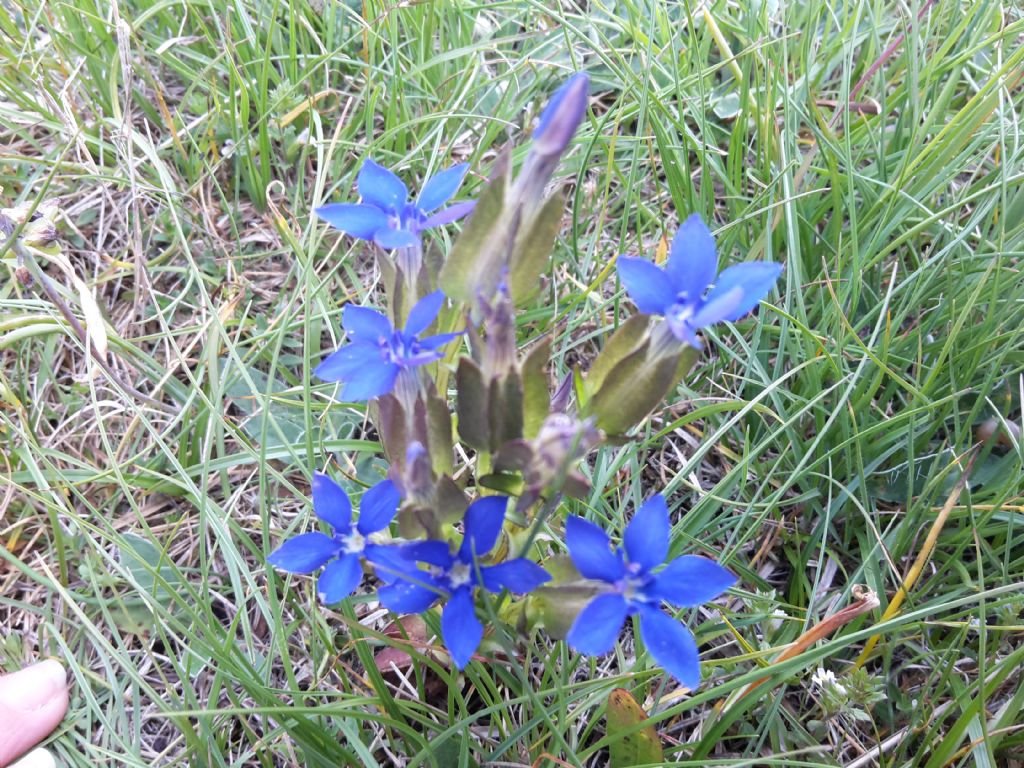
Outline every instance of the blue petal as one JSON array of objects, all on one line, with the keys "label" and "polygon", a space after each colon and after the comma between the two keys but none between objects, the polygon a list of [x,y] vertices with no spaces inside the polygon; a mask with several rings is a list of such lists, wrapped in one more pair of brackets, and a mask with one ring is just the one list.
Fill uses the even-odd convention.
[{"label": "blue petal", "polygon": [[370,364],[382,364],[383,360],[381,348],[376,342],[358,341],[343,345],[323,360],[314,371],[314,375],[325,381],[343,381],[348,379]]},{"label": "blue petal", "polygon": [[415,367],[425,365],[440,359],[444,356],[441,352],[428,349],[421,349],[412,354],[407,354],[402,360],[402,364],[407,367]]},{"label": "blue petal", "polygon": [[695,639],[692,634],[684,625],[657,609],[647,607],[641,611],[640,630],[646,649],[657,664],[688,688],[694,690],[699,686],[701,675],[698,650]]},{"label": "blue petal", "polygon": [[363,201],[387,210],[396,210],[405,204],[408,194],[406,186],[396,175],[371,159],[367,159],[358,174],[357,183],[358,189]]},{"label": "blue petal", "polygon": [[667,267],[667,271],[678,291],[685,293],[688,300],[693,301],[700,298],[715,278],[718,266],[717,252],[714,239],[710,231],[698,214],[692,214],[680,227],[672,241]]},{"label": "blue petal", "polygon": [[457,221],[463,218],[472,212],[476,205],[476,201],[459,201],[431,215],[420,225],[421,229],[427,229]]},{"label": "blue petal", "polygon": [[736,583],[738,579],[734,574],[710,559],[692,555],[684,555],[673,560],[662,570],[656,574],[653,581],[643,590],[646,595],[680,607],[695,607],[716,598]]},{"label": "blue petal", "polygon": [[394,613],[421,613],[431,606],[440,596],[437,590],[428,585],[433,585],[433,580],[426,572],[420,571],[416,582],[404,579],[400,579],[379,589],[378,598],[381,603]]},{"label": "blue petal", "polygon": [[399,365],[378,359],[367,365],[349,377],[342,391],[342,400],[350,402],[357,402],[371,399],[388,393],[392,391],[400,369]]},{"label": "blue petal", "polygon": [[443,639],[458,669],[462,669],[468,664],[479,645],[483,635],[483,627],[475,614],[472,592],[471,588],[464,588],[455,591],[444,608],[441,620],[441,630]]},{"label": "blue petal", "polygon": [[566,523],[565,538],[571,558],[577,569],[584,577],[613,583],[625,576],[625,566],[620,555],[610,550],[610,540],[606,533],[594,524],[576,516],[569,516]]},{"label": "blue petal", "polygon": [[668,553],[671,527],[666,502],[662,494],[657,494],[642,504],[624,531],[623,541],[626,552],[631,563],[639,564],[646,573],[663,562]]},{"label": "blue petal", "polygon": [[770,262],[749,262],[729,267],[719,275],[714,287],[707,297],[707,303],[711,303],[718,295],[727,293],[736,287],[742,288],[743,298],[723,319],[729,321],[737,320],[752,311],[768,294],[777,281],[782,271],[782,265]]},{"label": "blue petal", "polygon": [[728,319],[743,300],[743,290],[738,285],[727,292],[717,292],[713,291],[709,301],[703,303],[693,316],[684,322],[685,327],[691,329],[703,328]]},{"label": "blue petal", "polygon": [[679,340],[698,350],[704,347],[696,333],[697,329],[692,323],[692,318],[686,318],[671,315],[666,317],[665,321],[674,336]]},{"label": "blue petal", "polygon": [[491,551],[496,543],[504,521],[508,498],[504,496],[488,496],[477,499],[466,510],[464,521],[464,537],[459,552],[459,559],[468,563],[473,562],[473,556],[480,557]]},{"label": "blue petal", "polygon": [[401,500],[400,492],[391,480],[385,479],[375,485],[364,493],[360,503],[360,513],[357,528],[361,534],[366,535],[385,529],[391,522],[397,513]]},{"label": "blue petal", "polygon": [[387,250],[392,250],[398,248],[407,248],[415,246],[420,243],[420,237],[411,231],[406,229],[400,229],[382,228],[375,233],[373,237],[374,242],[381,247]]},{"label": "blue petal", "polygon": [[349,235],[360,239],[371,240],[377,231],[388,226],[388,217],[386,213],[374,205],[352,204],[328,204],[315,209],[315,214],[332,226]]},{"label": "blue petal", "polygon": [[628,294],[641,312],[647,314],[665,314],[676,300],[676,292],[673,288],[672,281],[663,270],[647,260],[637,258],[619,257],[617,265],[618,275]]},{"label": "blue petal", "polygon": [[517,558],[495,565],[481,568],[481,574],[484,587],[490,591],[496,593],[506,589],[514,593],[523,594],[529,593],[541,585],[551,580],[551,575],[539,565],[524,558]]},{"label": "blue petal", "polygon": [[427,295],[418,301],[409,312],[406,322],[404,331],[407,336],[414,337],[426,330],[434,321],[439,313],[445,299],[444,293],[439,290]]},{"label": "blue petal", "polygon": [[401,548],[402,556],[408,560],[422,562],[447,570],[454,562],[454,558],[451,553],[449,544],[445,541],[429,540],[404,544]]},{"label": "blue petal", "polygon": [[278,569],[291,573],[306,574],[318,569],[338,553],[340,547],[333,539],[320,532],[308,532],[287,540],[267,557],[267,562]]},{"label": "blue petal", "polygon": [[342,488],[324,473],[316,472],[313,477],[312,490],[314,511],[319,518],[330,524],[335,531],[347,533],[351,522],[352,507],[348,496]]},{"label": "blue petal", "polygon": [[383,338],[389,338],[393,332],[393,328],[389,319],[382,313],[372,309],[354,304],[348,302],[343,309],[342,326],[346,332],[361,341],[376,342]]},{"label": "blue petal", "polygon": [[421,348],[431,351],[448,344],[465,333],[464,331],[455,332],[435,335],[419,339],[419,344]]},{"label": "blue petal", "polygon": [[416,205],[423,213],[428,213],[436,209],[448,201],[456,194],[469,168],[469,163],[462,163],[452,167],[433,176],[424,184]]},{"label": "blue petal", "polygon": [[579,614],[571,627],[566,639],[569,645],[580,653],[588,655],[602,655],[611,651],[620,632],[628,612],[628,602],[619,592],[600,595],[590,602]]},{"label": "blue petal", "polygon": [[336,560],[331,561],[326,567],[318,580],[317,588],[320,599],[325,605],[331,605],[339,602],[353,593],[362,579],[362,568],[359,556],[355,554],[347,554]]},{"label": "blue petal", "polygon": [[367,543],[363,553],[364,558],[373,565],[378,577],[385,583],[390,583],[403,577],[415,576],[418,569],[414,564],[403,556],[401,552],[401,547],[397,545]]}]

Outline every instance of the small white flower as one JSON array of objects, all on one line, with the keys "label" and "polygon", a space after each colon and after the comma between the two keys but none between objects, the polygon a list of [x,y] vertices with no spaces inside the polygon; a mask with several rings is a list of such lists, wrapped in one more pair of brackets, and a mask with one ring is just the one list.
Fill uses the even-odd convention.
[{"label": "small white flower", "polygon": [[845,696],[847,692],[844,686],[839,683],[833,671],[822,668],[818,668],[812,675],[811,682],[823,692],[830,692],[838,696]]}]

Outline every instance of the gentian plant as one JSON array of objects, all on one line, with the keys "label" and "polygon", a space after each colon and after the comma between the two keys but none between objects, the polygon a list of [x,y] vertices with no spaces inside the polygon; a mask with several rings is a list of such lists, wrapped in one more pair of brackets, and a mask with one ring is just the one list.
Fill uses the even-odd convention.
[{"label": "gentian plant", "polygon": [[[544,301],[544,288],[552,284],[551,256],[566,208],[562,193],[551,179],[589,110],[589,78],[581,73],[568,78],[542,110],[518,173],[505,152],[491,170],[474,203],[445,204],[455,196],[468,170],[458,165],[431,178],[413,203],[403,182],[369,159],[357,175],[362,203],[318,207],[318,216],[352,237],[372,241],[381,277],[381,311],[347,303],[341,317],[347,341],[315,368],[320,380],[342,383],[343,402],[369,401],[366,412],[389,466],[387,477],[364,494],[356,523],[346,494],[323,474],[314,477],[314,511],[334,533],[305,533],[287,541],[268,557],[269,564],[289,573],[310,573],[323,567],[318,589],[324,602],[333,603],[358,590],[366,567],[377,576],[363,588],[393,613],[433,616],[455,667],[462,669],[489,649],[483,614],[510,624],[496,636],[510,638],[542,627],[583,654],[599,655],[611,651],[628,617],[635,617],[649,657],[690,689],[700,682],[698,647],[692,632],[664,607],[690,608],[720,596],[737,578],[708,558],[683,553],[665,562],[674,542],[666,499],[656,494],[640,507],[615,549],[602,529],[578,516],[580,497],[592,507],[603,504],[604,489],[591,487],[583,460],[602,444],[625,441],[669,395],[697,357],[702,328],[749,314],[776,283],[781,267],[763,262],[730,266],[719,273],[716,243],[700,217],[692,214],[678,230],[665,268],[630,256],[618,259],[619,277],[640,312],[619,325],[586,369],[570,371],[554,386],[550,335],[523,346],[516,317]],[[459,219],[473,210],[450,250],[433,259],[420,240],[424,229]]]}]

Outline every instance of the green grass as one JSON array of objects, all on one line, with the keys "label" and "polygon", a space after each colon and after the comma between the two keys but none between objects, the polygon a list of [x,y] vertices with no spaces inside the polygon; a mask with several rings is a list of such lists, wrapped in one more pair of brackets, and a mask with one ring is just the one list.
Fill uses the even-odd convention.
[{"label": "green grass", "polygon": [[[676,511],[673,550],[711,553],[742,576],[729,601],[689,617],[704,650],[706,685],[650,712],[668,752],[681,765],[849,765],[881,743],[883,766],[1004,766],[1023,755],[1024,493],[1020,424],[1024,363],[1024,130],[1024,16],[1014,3],[944,1],[899,3],[883,0],[697,3],[639,0],[384,3],[374,0],[9,1],[0,16],[0,179],[5,207],[61,197],[60,245],[107,315],[113,378],[97,366],[38,283],[0,285],[0,510],[0,669],[8,671],[41,654],[64,658],[74,679],[71,713],[51,744],[63,765],[470,765],[604,766],[610,741],[603,715],[609,691],[623,686],[647,704],[673,687],[627,634],[613,657],[584,661],[542,635],[502,639],[517,657],[470,665],[463,677],[424,657],[398,679],[375,671],[387,617],[368,596],[331,611],[318,606],[309,579],[279,579],[262,560],[283,535],[308,527],[308,479],[328,458],[365,483],[381,468],[361,413],[310,379],[310,363],[339,339],[340,304],[376,290],[368,251],[310,218],[319,201],[352,199],[355,171],[368,155],[397,168],[412,185],[457,158],[473,162],[475,192],[501,149],[521,140],[540,104],[569,70],[584,68],[593,76],[594,108],[560,173],[572,183],[552,288],[525,317],[523,342],[552,329],[560,376],[630,313],[608,265],[617,252],[649,253],[694,209],[715,222],[724,262],[763,257],[785,262],[784,286],[758,317],[718,331],[690,379],[635,443],[598,450],[587,469],[596,492],[573,510],[618,525],[640,499],[663,488]],[[849,708],[826,714],[809,676],[819,666],[842,674],[876,633],[868,687],[884,696],[861,719]],[[975,471],[899,615],[878,623],[976,445]],[[768,663],[806,629],[850,602],[856,583],[876,591],[882,605],[785,664]],[[64,275],[46,269],[79,318],[82,302]],[[877,70],[852,96],[864,109],[835,113],[874,64]],[[772,680],[741,699],[737,693],[766,674]]]}]

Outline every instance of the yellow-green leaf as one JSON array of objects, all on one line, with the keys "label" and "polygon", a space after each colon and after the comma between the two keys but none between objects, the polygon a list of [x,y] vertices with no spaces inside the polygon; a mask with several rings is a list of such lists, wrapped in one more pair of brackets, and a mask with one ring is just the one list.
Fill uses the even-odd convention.
[{"label": "yellow-green leaf", "polygon": [[609,768],[629,768],[640,765],[658,764],[664,761],[663,747],[653,725],[638,727],[648,720],[648,716],[627,689],[616,688],[609,695],[606,717],[609,742]]}]

